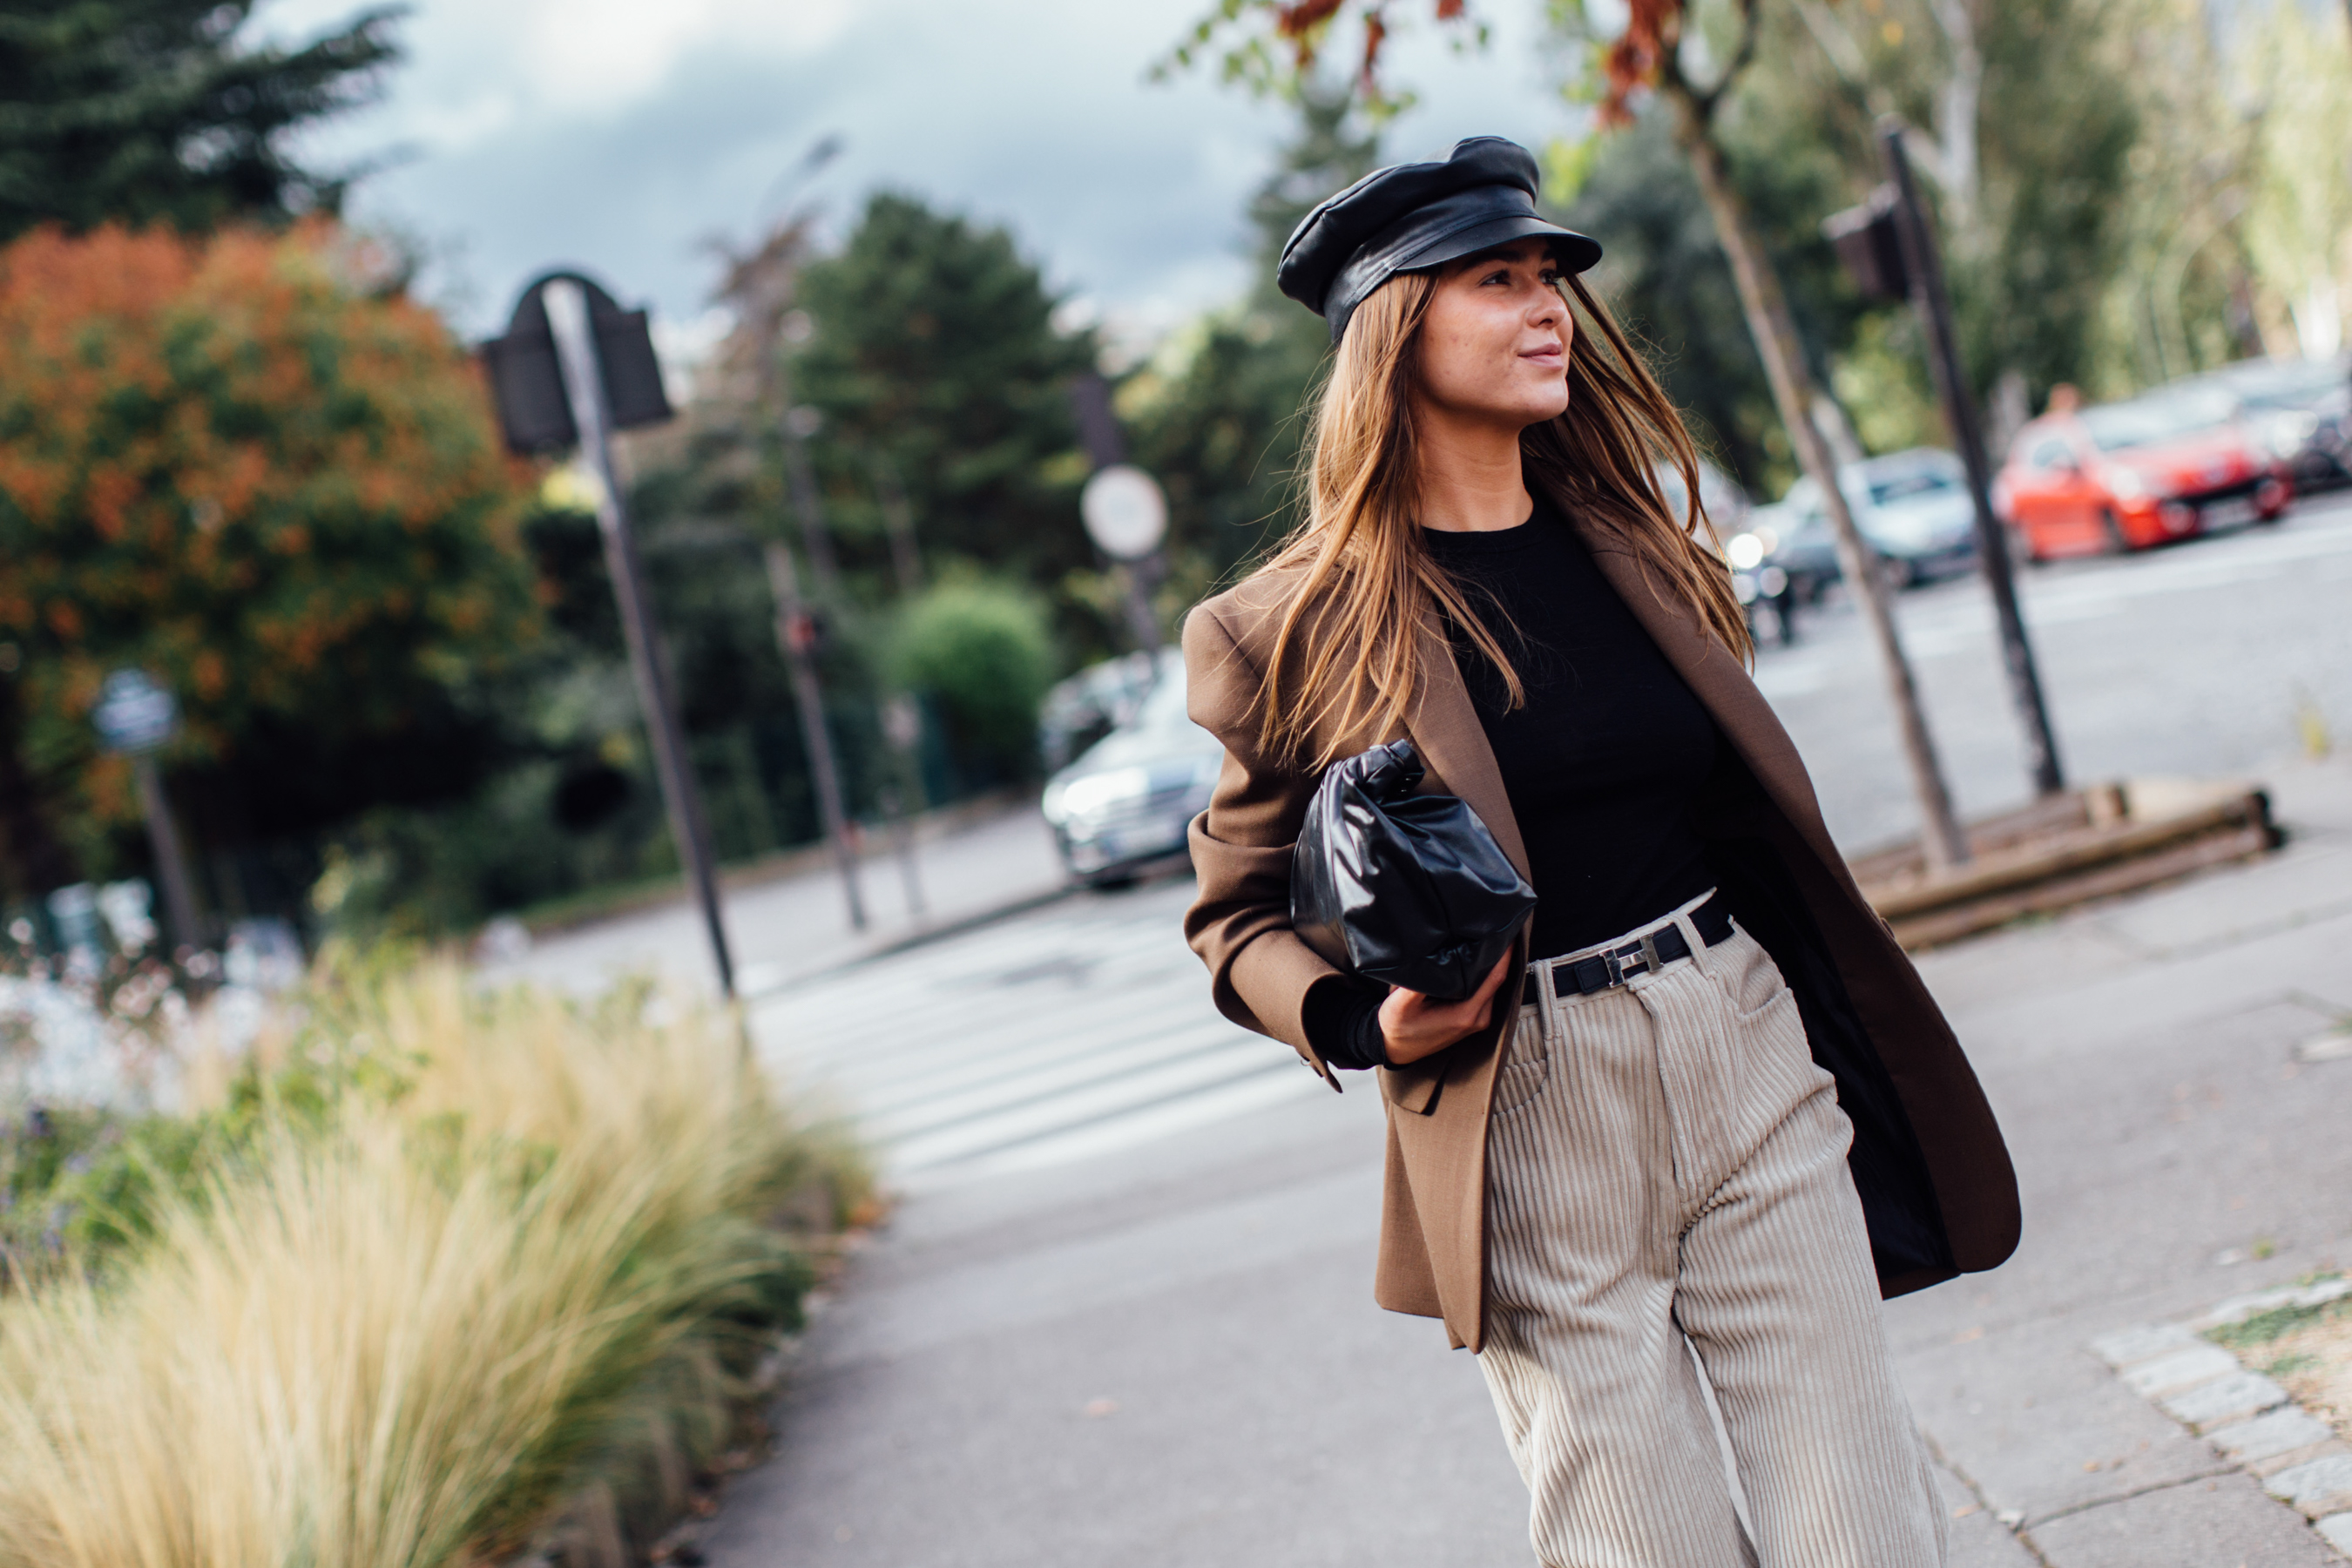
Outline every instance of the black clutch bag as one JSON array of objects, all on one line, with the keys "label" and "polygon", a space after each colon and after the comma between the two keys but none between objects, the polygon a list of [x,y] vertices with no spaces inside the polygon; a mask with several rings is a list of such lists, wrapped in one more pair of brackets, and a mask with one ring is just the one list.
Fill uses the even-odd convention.
[{"label": "black clutch bag", "polygon": [[1291,874],[1291,923],[1308,947],[1342,972],[1450,1000],[1471,995],[1508,947],[1537,898],[1483,823],[1458,796],[1412,794],[1425,773],[1412,743],[1402,740],[1331,765],[1321,782],[1297,838]]}]

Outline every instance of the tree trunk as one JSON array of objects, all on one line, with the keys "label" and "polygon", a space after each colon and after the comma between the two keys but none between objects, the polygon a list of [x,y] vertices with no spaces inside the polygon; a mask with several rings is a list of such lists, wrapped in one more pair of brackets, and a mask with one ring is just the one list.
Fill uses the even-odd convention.
[{"label": "tree trunk", "polygon": [[15,671],[0,672],[0,898],[9,901],[32,900],[51,890],[81,879],[77,862],[51,826],[37,781],[22,754],[24,718]]},{"label": "tree trunk", "polygon": [[1837,479],[1836,464],[1810,415],[1815,392],[1780,281],[1751,231],[1749,219],[1700,106],[1685,88],[1671,91],[1677,140],[1691,163],[1727,258],[1780,413],[1803,470],[1819,486],[1845,579],[1876,645],[1888,693],[1895,712],[1922,820],[1921,846],[1930,872],[1946,870],[1969,858],[1877,569],[1877,558],[1859,533]]}]

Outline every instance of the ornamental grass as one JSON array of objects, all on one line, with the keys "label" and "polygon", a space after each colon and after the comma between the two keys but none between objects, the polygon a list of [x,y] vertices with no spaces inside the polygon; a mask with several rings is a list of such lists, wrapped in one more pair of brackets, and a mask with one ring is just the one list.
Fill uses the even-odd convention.
[{"label": "ornamental grass", "polygon": [[322,984],[284,1051],[340,1059],[328,1110],[277,1118],[190,1184],[158,1183],[130,1243],[100,1265],[54,1267],[0,1300],[0,1568],[428,1567],[497,1563],[530,1549],[573,1563],[625,1561],[725,1444],[748,1375],[795,1313],[810,1278],[809,1253],[867,1190],[853,1150],[783,1110],[726,1018],[632,990],[590,1007],[524,990],[482,994],[454,963],[435,963],[399,976]]}]

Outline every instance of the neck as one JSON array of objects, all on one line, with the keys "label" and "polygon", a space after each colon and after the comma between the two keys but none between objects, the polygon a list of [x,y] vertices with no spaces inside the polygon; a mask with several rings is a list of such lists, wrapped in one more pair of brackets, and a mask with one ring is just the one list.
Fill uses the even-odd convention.
[{"label": "neck", "polygon": [[1534,505],[1523,478],[1518,430],[1484,419],[1469,419],[1423,402],[1415,408],[1418,441],[1418,522],[1435,531],[1465,532],[1492,531],[1517,527],[1528,519]]}]

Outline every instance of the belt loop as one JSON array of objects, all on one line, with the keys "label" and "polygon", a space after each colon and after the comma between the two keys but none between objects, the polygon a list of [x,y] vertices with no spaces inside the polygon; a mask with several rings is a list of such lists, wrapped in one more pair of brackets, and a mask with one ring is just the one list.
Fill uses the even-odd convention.
[{"label": "belt loop", "polygon": [[1696,911],[1715,897],[1717,889],[1711,887],[1706,892],[1688,901],[1674,912],[1673,923],[1680,929],[1689,945],[1695,965],[1712,978],[1715,973],[1715,962],[1712,950],[1696,928],[1694,917]]},{"label": "belt loop", "polygon": [[1554,1016],[1557,1006],[1557,992],[1554,981],[1555,968],[1552,961],[1545,960],[1536,965],[1540,1010],[1539,1016],[1539,1036],[1548,1059],[1555,1054],[1555,1024]]}]

